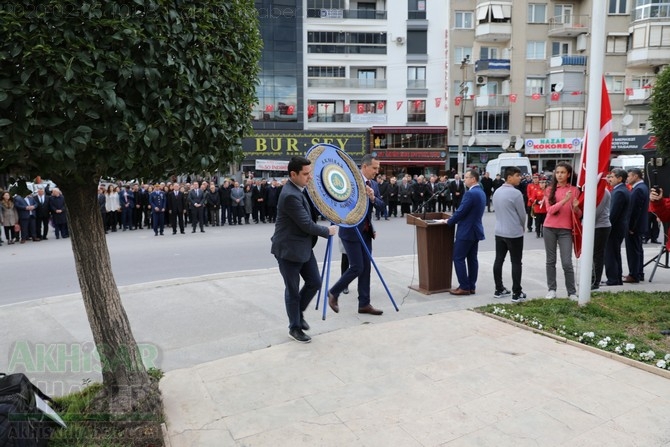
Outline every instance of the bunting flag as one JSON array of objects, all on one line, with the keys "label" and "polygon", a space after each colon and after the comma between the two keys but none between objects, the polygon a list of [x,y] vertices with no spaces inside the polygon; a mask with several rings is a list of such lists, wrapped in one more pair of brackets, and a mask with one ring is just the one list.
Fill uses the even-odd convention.
[{"label": "bunting flag", "polygon": [[268,112],[273,112],[274,110],[274,106],[271,104],[269,104],[265,106],[265,111]]},{"label": "bunting flag", "polygon": [[309,115],[313,115],[316,109],[315,105],[311,104],[308,107],[308,111]]},{"label": "bunting flag", "polygon": [[441,99],[440,97],[436,97],[435,100],[435,107],[438,108],[439,108],[441,103]]},{"label": "bunting flag", "polygon": [[539,100],[541,96],[539,93],[533,93],[531,96],[532,99],[535,100]]},{"label": "bunting flag", "polygon": [[631,96],[635,93],[634,92],[633,88],[626,88],[625,91],[626,96]]},{"label": "bunting flag", "polygon": [[377,109],[379,110],[383,110],[385,105],[385,101],[379,101],[377,104]]},{"label": "bunting flag", "polygon": [[345,104],[344,107],[344,113],[349,113],[350,111],[350,104]]},{"label": "bunting flag", "polygon": [[510,102],[512,103],[516,103],[517,99],[517,94],[510,94],[509,97]]},{"label": "bunting flag", "polygon": [[[600,130],[599,141],[598,170],[597,183],[596,204],[599,204],[603,197],[607,184],[607,174],[609,170],[612,142],[612,113],[607,88],[603,76],[601,91]],[[588,134],[585,136],[581,154],[579,175],[577,182],[577,186],[583,191],[586,184],[586,163],[588,150]],[[576,217],[573,212],[573,246],[576,257],[579,258],[581,254],[582,236],[582,224],[580,219]],[[580,194],[579,199],[579,205],[583,210],[584,204],[584,194]]]},{"label": "bunting flag", "polygon": [[582,92],[580,91],[572,91],[571,94],[573,96],[577,96],[582,94]]},{"label": "bunting flag", "polygon": [[554,101],[558,101],[560,97],[560,94],[557,92],[555,91],[551,93],[551,100]]},{"label": "bunting flag", "polygon": [[365,108],[363,104],[359,103],[357,106],[357,110],[358,114],[363,114],[365,110]]},{"label": "bunting flag", "polygon": [[460,105],[463,99],[461,96],[456,96],[454,99],[455,105],[458,106]]},{"label": "bunting flag", "polygon": [[295,110],[295,106],[293,105],[289,105],[287,108],[287,115],[293,115],[293,114]]},{"label": "bunting flag", "polygon": [[403,102],[403,101],[396,101],[396,110],[400,110],[401,106],[402,108]]}]

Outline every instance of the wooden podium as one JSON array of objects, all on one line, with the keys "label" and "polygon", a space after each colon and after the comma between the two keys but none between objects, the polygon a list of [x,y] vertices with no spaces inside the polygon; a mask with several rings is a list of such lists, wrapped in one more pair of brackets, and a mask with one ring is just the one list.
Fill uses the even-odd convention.
[{"label": "wooden podium", "polygon": [[416,226],[419,275],[419,286],[410,285],[411,289],[427,294],[446,292],[451,289],[453,248],[454,242],[454,227],[441,223],[431,223],[435,220],[446,219],[452,216],[446,213],[432,212],[434,213],[425,213],[407,214],[407,224]]}]

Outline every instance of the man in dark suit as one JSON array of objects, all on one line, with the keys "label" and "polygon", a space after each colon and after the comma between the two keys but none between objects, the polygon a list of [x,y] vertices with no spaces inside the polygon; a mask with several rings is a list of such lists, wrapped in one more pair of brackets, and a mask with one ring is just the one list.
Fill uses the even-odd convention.
[{"label": "man in dark suit", "polygon": [[643,179],[642,169],[634,168],[628,171],[627,181],[632,187],[630,200],[628,233],[625,240],[629,273],[622,281],[626,283],[638,283],[644,280],[644,265],[642,241],[648,229],[649,190]]},{"label": "man in dark suit", "polygon": [[[373,307],[370,302],[370,284],[371,260],[365,248],[372,254],[372,241],[375,237],[375,232],[372,223],[372,215],[374,208],[384,206],[375,179],[380,167],[380,162],[369,154],[363,157],[361,165],[361,173],[366,186],[366,194],[370,201],[365,218],[355,227],[348,228],[340,227],[339,235],[348,257],[349,267],[328,292],[329,305],[334,312],[339,312],[338,297],[349,285],[357,277],[358,295],[358,313],[376,315],[380,315],[384,312]],[[360,233],[365,244],[364,248],[356,230]]]},{"label": "man in dark suit", "polygon": [[200,188],[198,182],[193,182],[192,187],[188,194],[188,203],[191,210],[192,222],[192,233],[196,233],[196,227],[199,223],[200,232],[204,233],[204,196],[204,192]]},{"label": "man in dark suit", "polygon": [[37,194],[35,198],[36,206],[36,233],[37,237],[47,241],[47,237],[49,229],[50,210],[49,205],[49,196],[45,194],[45,189],[41,188],[37,190]]},{"label": "man in dark suit", "polygon": [[24,199],[18,194],[14,196],[14,203],[17,209],[19,217],[19,221],[21,229],[21,244],[25,243],[28,238],[36,242],[41,240],[37,237],[36,228],[36,204],[32,196],[29,192]]},{"label": "man in dark suit", "polygon": [[152,210],[152,224],[155,236],[162,235],[164,234],[164,230],[166,203],[167,201],[163,190],[157,185],[149,197],[149,204]]},{"label": "man in dark suit", "polygon": [[449,291],[452,295],[467,295],[474,294],[476,290],[476,283],[478,276],[478,262],[477,255],[479,241],[485,238],[482,219],[486,204],[486,198],[479,182],[479,175],[477,171],[471,169],[465,172],[463,183],[469,188],[463,195],[459,206],[451,217],[445,222],[449,225],[458,224],[453,251],[453,259],[454,267],[459,283],[458,287]]},{"label": "man in dark suit", "polygon": [[225,225],[226,221],[227,221],[229,225],[233,225],[234,217],[232,213],[231,187],[231,183],[229,180],[225,180],[222,185],[219,189],[220,200],[221,206],[221,226]]},{"label": "man in dark suit", "polygon": [[465,193],[465,183],[461,179],[459,174],[456,174],[453,181],[449,185],[452,197],[452,204],[454,211],[459,207],[463,197]]},{"label": "man in dark suit", "polygon": [[[337,226],[326,227],[315,223],[312,219],[310,204],[305,192],[305,188],[312,178],[312,163],[304,157],[293,157],[290,161],[288,167],[290,179],[282,190],[278,202],[278,215],[272,240],[271,253],[276,257],[285,285],[284,297],[286,310],[289,321],[289,336],[299,342],[308,343],[312,338],[303,332],[310,329],[303,314],[310,302],[321,286],[321,281],[316,259],[313,252],[313,236],[329,237],[336,234]],[[305,281],[303,287],[299,289],[300,277]]]},{"label": "man in dark suit", "polygon": [[610,213],[609,217],[611,225],[610,233],[607,240],[605,250],[605,270],[607,281],[602,285],[622,285],[623,270],[622,269],[621,245],[627,234],[628,230],[628,212],[630,204],[630,193],[625,184],[628,173],[623,169],[614,169],[608,177],[608,181],[612,187],[610,205]]},{"label": "man in dark suit", "polygon": [[123,231],[130,230],[134,230],[133,223],[133,215],[134,205],[135,201],[133,193],[130,189],[130,185],[126,185],[119,193],[119,200],[121,208],[121,214],[123,229]]},{"label": "man in dark suit", "polygon": [[170,224],[173,231],[173,236],[177,231],[177,223],[178,221],[180,232],[181,234],[185,234],[184,227],[184,220],[185,200],[184,195],[180,190],[180,184],[176,181],[172,186],[173,190],[167,194],[166,200],[167,204],[167,208],[170,220]]}]

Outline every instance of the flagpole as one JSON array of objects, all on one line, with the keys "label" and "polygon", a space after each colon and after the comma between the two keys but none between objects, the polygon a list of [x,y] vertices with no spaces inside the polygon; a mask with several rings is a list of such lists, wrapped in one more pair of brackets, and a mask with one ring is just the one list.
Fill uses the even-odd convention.
[{"label": "flagpole", "polygon": [[582,251],[579,274],[579,305],[583,306],[589,302],[591,297],[591,285],[595,231],[596,207],[596,195],[598,179],[598,172],[600,137],[600,121],[602,92],[602,78],[603,74],[606,34],[605,35],[606,0],[593,0],[591,19],[591,41],[589,57],[587,123],[588,147],[582,148],[586,153],[586,170],[584,194],[583,233]]}]

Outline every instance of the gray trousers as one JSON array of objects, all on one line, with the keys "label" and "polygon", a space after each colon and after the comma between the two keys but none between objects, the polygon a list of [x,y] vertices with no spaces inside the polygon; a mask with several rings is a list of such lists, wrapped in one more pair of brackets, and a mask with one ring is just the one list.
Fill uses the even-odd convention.
[{"label": "gray trousers", "polygon": [[556,291],[557,287],[556,274],[557,246],[560,250],[561,262],[565,278],[565,282],[568,295],[576,294],[574,271],[572,261],[572,231],[568,229],[564,229],[550,228],[545,226],[543,231],[546,256],[546,267],[547,285],[549,290]]}]

